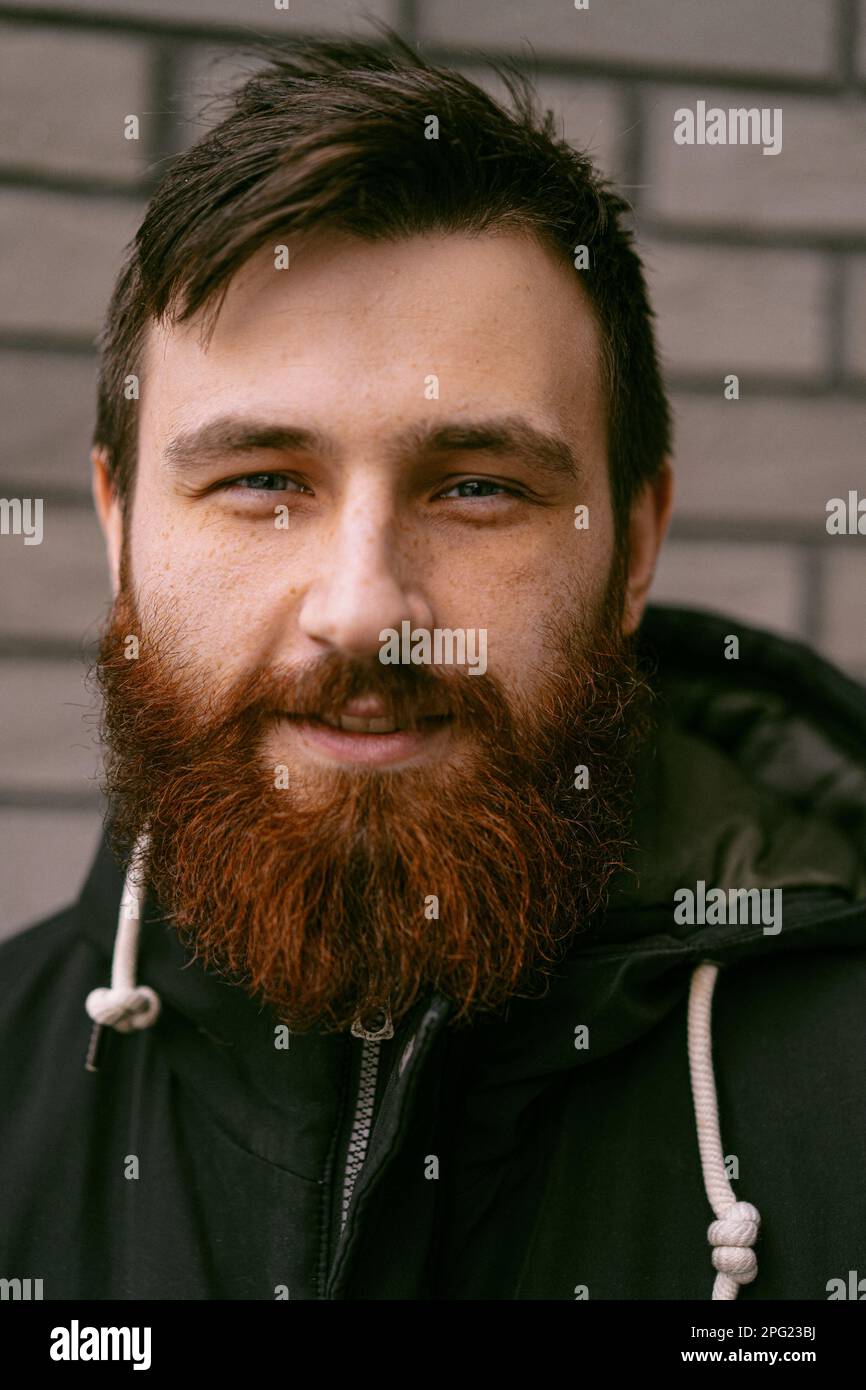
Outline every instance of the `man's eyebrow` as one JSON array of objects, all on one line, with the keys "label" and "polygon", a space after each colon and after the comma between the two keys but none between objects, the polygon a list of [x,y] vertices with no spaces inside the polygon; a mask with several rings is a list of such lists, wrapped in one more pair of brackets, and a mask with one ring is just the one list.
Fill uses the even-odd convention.
[{"label": "man's eyebrow", "polygon": [[313,453],[332,458],[336,452],[333,440],[321,431],[299,426],[262,422],[237,416],[223,416],[207,422],[198,428],[182,431],[171,438],[163,448],[163,460],[172,471],[180,471],[185,468],[233,455],[241,455],[258,450]]},{"label": "man's eyebrow", "polygon": [[[390,459],[400,463],[422,454],[486,453],[525,460],[538,471],[556,479],[578,480],[581,472],[573,450],[564,438],[536,427],[522,416],[507,416],[478,421],[426,422],[413,424],[399,434],[387,449]],[[216,418],[195,429],[182,431],[169,440],[163,450],[163,460],[173,472],[218,459],[262,450],[306,453],[333,461],[340,455],[334,438],[321,430],[298,425],[271,423],[235,416]]]},{"label": "man's eyebrow", "polygon": [[506,416],[488,420],[412,426],[400,436],[396,451],[400,454],[481,452],[527,460],[536,470],[553,478],[566,478],[575,482],[582,474],[573,450],[564,438],[536,427],[522,416]]}]

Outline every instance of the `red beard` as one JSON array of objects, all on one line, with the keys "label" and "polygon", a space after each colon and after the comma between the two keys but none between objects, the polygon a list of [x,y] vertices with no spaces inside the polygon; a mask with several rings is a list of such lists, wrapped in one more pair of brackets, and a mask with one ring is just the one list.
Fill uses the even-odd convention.
[{"label": "red beard", "polygon": [[[97,675],[103,694],[112,841],[123,854],[147,828],[146,880],[160,908],[207,967],[236,980],[296,1031],[340,1031],[389,1009],[395,1024],[423,992],[436,988],[455,1003],[453,1022],[499,1007],[512,995],[542,987],[546,970],[604,903],[606,888],[627,850],[633,757],[645,729],[646,689],[630,643],[620,636],[621,582],[612,585],[589,630],[551,633],[551,666],[530,708],[508,698],[497,677],[431,667],[383,666],[376,657],[356,661],[334,653],[294,671],[260,670],[230,689],[216,687],[182,649],[165,615],[141,618],[128,594],[119,595],[101,645]],[[261,747],[278,710],[329,714],[363,692],[380,696],[401,725],[444,705],[450,713],[455,755],[437,764],[386,771],[314,768],[281,789]],[[141,640],[138,660],[126,660],[124,639],[134,632]],[[589,788],[575,789],[575,768],[588,767]]]}]

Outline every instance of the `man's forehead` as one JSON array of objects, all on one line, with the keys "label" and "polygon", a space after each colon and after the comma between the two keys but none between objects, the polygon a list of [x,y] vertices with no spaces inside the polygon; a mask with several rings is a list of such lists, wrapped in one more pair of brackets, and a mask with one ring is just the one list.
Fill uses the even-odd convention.
[{"label": "man's forehead", "polygon": [[312,378],[323,385],[343,372],[367,386],[421,372],[430,402],[442,386],[452,396],[481,387],[495,394],[499,382],[505,392],[521,391],[525,401],[541,392],[553,406],[557,397],[576,395],[575,406],[597,392],[600,380],[600,336],[593,308],[579,276],[534,237],[498,234],[473,237],[443,234],[379,243],[340,234],[302,243],[286,271],[276,269],[273,248],[263,247],[235,273],[221,300],[213,301],[185,322],[150,322],[141,358],[141,375],[149,384],[149,406],[177,422],[187,411],[192,380],[202,392],[233,385],[236,378],[253,392],[252,372],[263,382]]}]

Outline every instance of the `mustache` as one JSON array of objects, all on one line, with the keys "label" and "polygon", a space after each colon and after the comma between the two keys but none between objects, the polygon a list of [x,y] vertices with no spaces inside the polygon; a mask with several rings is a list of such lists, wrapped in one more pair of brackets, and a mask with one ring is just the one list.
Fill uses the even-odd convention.
[{"label": "mustache", "polygon": [[[355,655],[333,649],[293,665],[277,660],[261,660],[240,675],[214,677],[209,661],[193,651],[174,615],[148,601],[140,611],[132,595],[122,590],[116,599],[102,641],[94,675],[112,713],[102,729],[106,743],[133,751],[136,741],[146,735],[152,755],[160,765],[184,747],[188,759],[253,752],[277,720],[321,720],[335,724],[351,701],[365,701],[355,716],[387,720],[399,729],[430,729],[431,720],[444,723],[491,756],[508,756],[518,762],[556,757],[556,740],[587,721],[594,727],[615,723],[634,693],[627,675],[629,643],[621,639],[614,596],[601,604],[595,627],[586,635],[562,614],[544,621],[543,641],[533,654],[534,697],[506,688],[496,671],[473,672],[456,665],[382,663],[377,652]],[[138,634],[141,655],[130,661],[127,646],[130,634]]]},{"label": "mustache", "polygon": [[[354,656],[334,650],[292,666],[277,662],[257,664],[240,677],[212,680],[208,666],[193,660],[172,619],[163,613],[154,622],[150,613],[143,627],[129,596],[121,593],[103,638],[97,668],[97,682],[126,687],[132,680],[158,710],[162,706],[167,722],[174,722],[181,711],[193,736],[217,733],[254,735],[278,718],[338,722],[343,711],[352,702],[363,700],[375,706],[370,717],[388,719],[401,729],[429,728],[430,721],[447,721],[461,731],[482,726],[491,734],[504,733],[513,725],[513,703],[496,674],[471,672],[460,667],[382,663],[376,653]],[[141,659],[130,660],[126,646],[129,632],[143,633]]]},{"label": "mustache", "polygon": [[346,706],[363,699],[375,704],[374,717],[389,719],[402,729],[419,729],[434,721],[448,721],[461,728],[481,724],[492,730],[503,730],[510,722],[509,703],[500,681],[493,674],[473,675],[459,668],[384,665],[375,657],[348,657],[335,651],[293,669],[259,667],[235,688],[223,717],[229,722],[260,721],[276,717],[338,721]]}]

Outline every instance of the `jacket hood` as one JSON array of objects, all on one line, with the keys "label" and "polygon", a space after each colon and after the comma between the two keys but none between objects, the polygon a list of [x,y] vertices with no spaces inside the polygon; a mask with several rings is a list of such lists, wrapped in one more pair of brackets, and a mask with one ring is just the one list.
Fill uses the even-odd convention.
[{"label": "jacket hood", "polygon": [[[638,881],[630,891],[624,884],[620,904],[670,903],[672,887],[683,886],[695,873],[722,888],[742,886],[836,890],[862,900],[866,895],[866,691],[800,644],[748,628],[730,619],[670,608],[650,608],[642,628],[643,647],[657,667],[660,723],[656,752],[644,763],[633,837],[639,847],[630,863]],[[723,659],[726,636],[739,636],[739,659]]]}]

